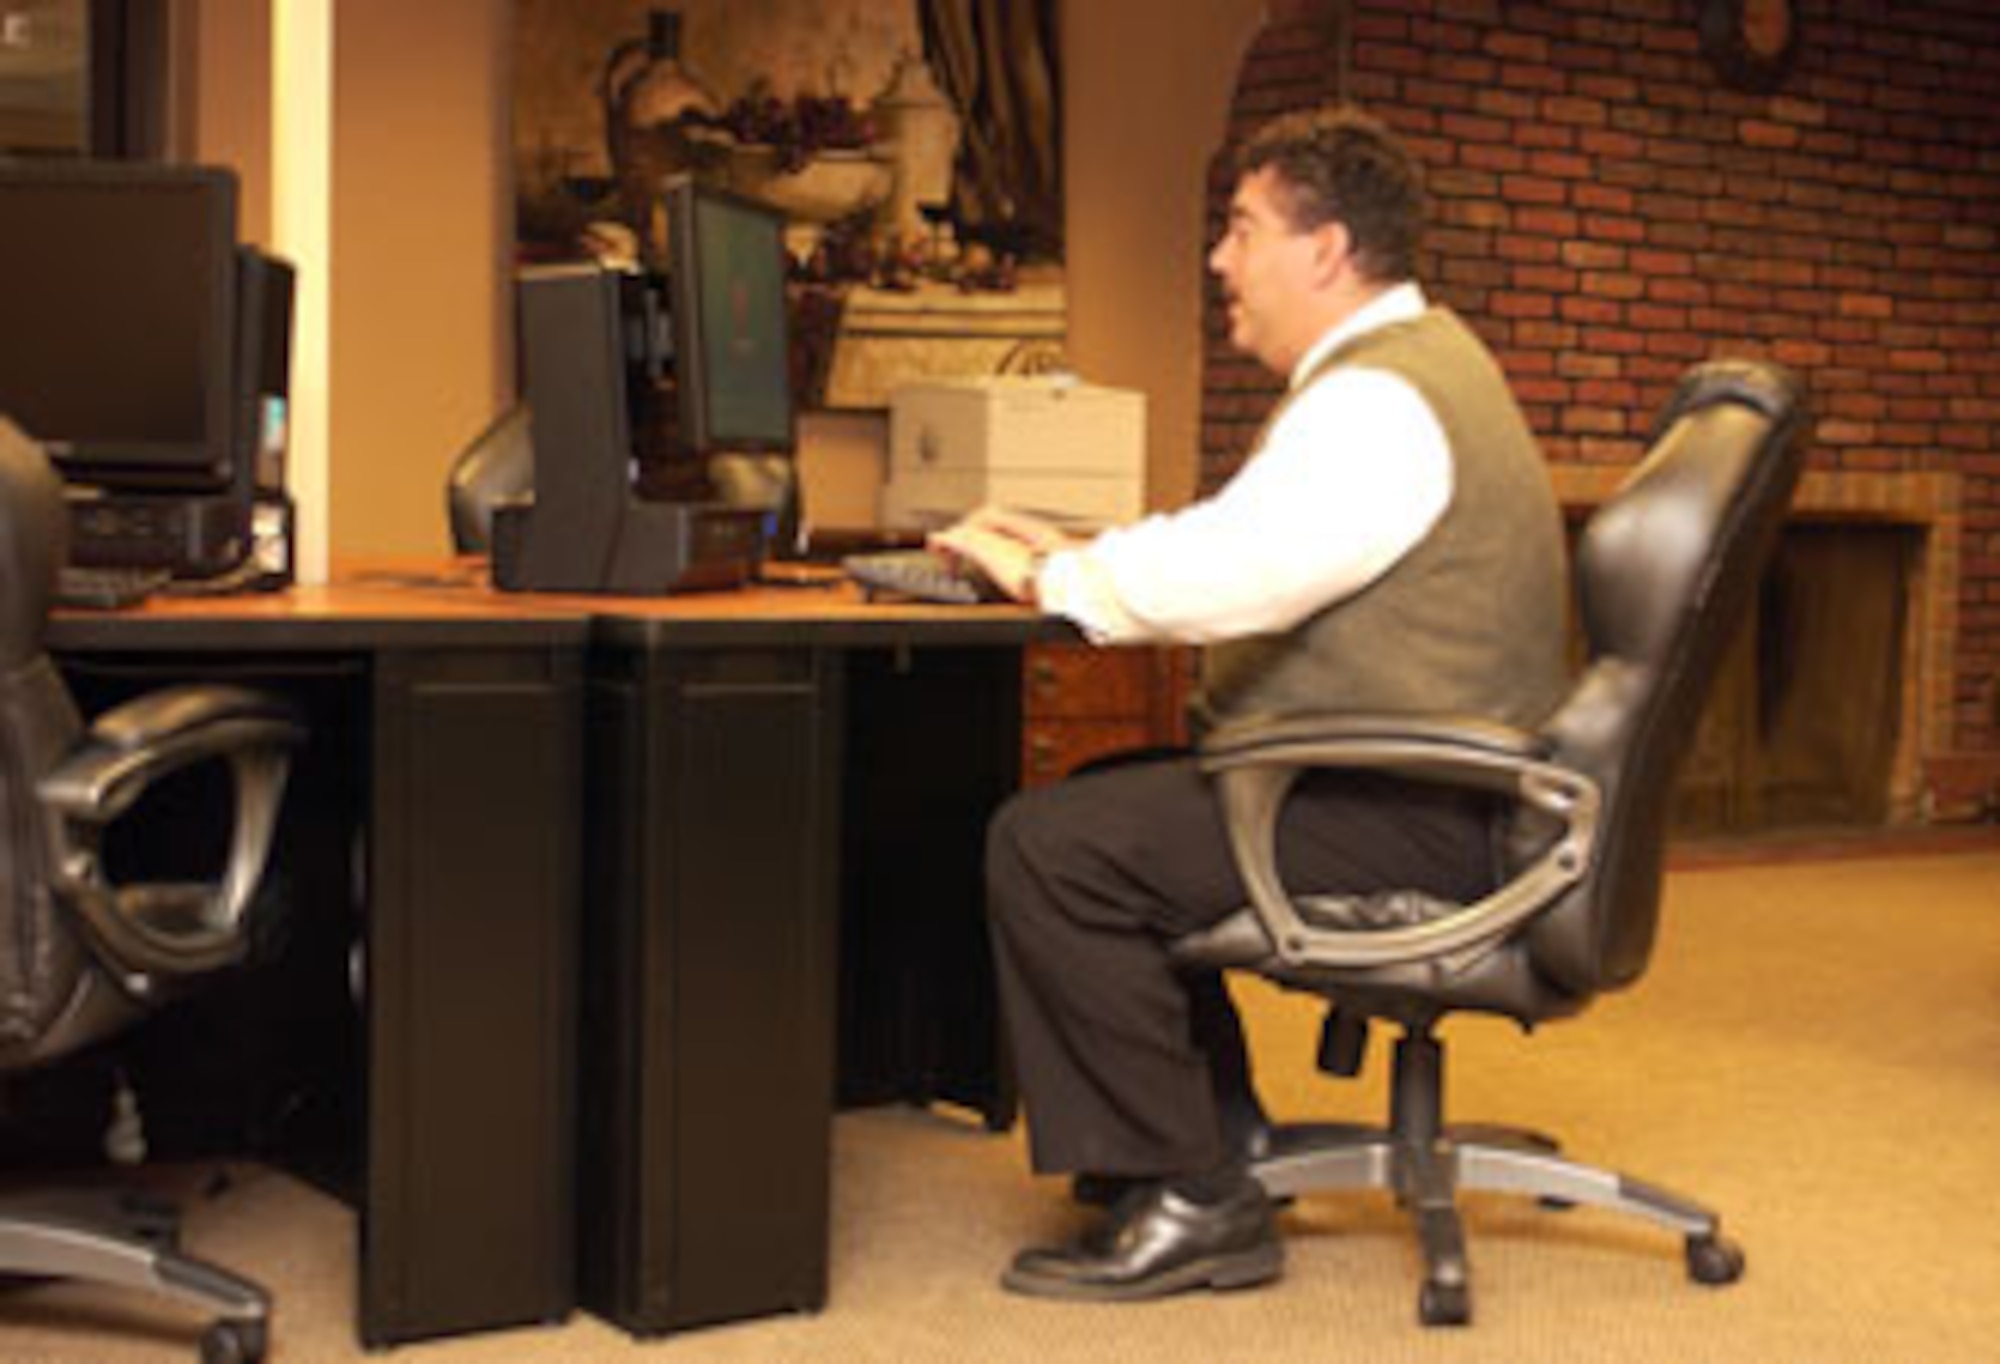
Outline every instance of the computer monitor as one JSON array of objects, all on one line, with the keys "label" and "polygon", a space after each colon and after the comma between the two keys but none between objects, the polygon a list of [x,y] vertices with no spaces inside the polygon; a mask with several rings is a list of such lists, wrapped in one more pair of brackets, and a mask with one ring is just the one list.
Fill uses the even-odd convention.
[{"label": "computer monitor", "polygon": [[[532,421],[532,508],[520,499],[494,531],[495,581],[534,589],[664,591],[741,582],[766,554],[788,554],[797,541],[797,483],[789,461],[794,435],[782,211],[683,178],[667,185],[663,200],[668,246],[662,274],[608,270],[594,263],[526,267],[518,278],[521,389]],[[762,471],[735,467],[737,461],[762,461]]]},{"label": "computer monitor", "polygon": [[0,163],[0,408],[44,445],[66,480],[105,488],[184,493],[222,492],[232,484],[238,451],[232,434],[237,333],[236,181],[226,169],[139,163],[38,160]]},{"label": "computer monitor", "polygon": [[284,469],[293,273],[288,264],[236,242],[236,177],[224,168],[134,162],[41,160],[0,163],[0,409],[45,445],[66,485],[71,563],[165,568],[176,576],[250,587],[276,586],[290,579],[290,518]]},{"label": "computer monitor", "polygon": [[791,452],[794,444],[794,412],[790,378],[786,286],[785,215],[778,209],[681,178],[666,187],[664,202],[669,258],[668,299],[673,341],[672,368],[677,389],[678,445],[682,451],[705,457],[726,453]]}]

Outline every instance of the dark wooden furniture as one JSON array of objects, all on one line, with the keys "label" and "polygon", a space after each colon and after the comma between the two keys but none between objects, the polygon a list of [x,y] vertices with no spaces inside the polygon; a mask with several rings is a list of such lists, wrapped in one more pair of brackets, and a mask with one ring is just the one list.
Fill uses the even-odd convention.
[{"label": "dark wooden furniture", "polygon": [[1023,785],[1036,786],[1056,781],[1086,762],[1118,751],[1180,742],[1184,734],[1182,711],[1190,666],[1190,651],[1177,648],[1100,648],[1078,641],[1039,643],[1028,648],[1022,671],[1022,700],[1025,724],[1022,766]]},{"label": "dark wooden furniture", "polygon": [[826,1300],[831,1117],[837,1104],[948,1101],[1003,1127],[1014,1111],[1011,1083],[999,1052],[983,926],[981,867],[986,816],[1018,783],[1021,645],[1069,632],[1018,609],[866,605],[845,589],[767,590],[711,596],[597,600],[591,665],[583,998],[582,1302],[640,1335],[820,1305]]},{"label": "dark wooden furniture", "polygon": [[996,1035],[981,909],[980,867],[985,816],[1020,781],[1022,645],[1071,637],[1066,627],[1019,610],[864,604],[847,589],[782,589],[650,599],[495,595],[461,574],[417,568],[268,597],[165,601],[135,612],[65,618],[55,638],[70,671],[100,695],[170,676],[243,676],[296,696],[314,727],[286,852],[318,918],[356,917],[364,946],[362,1155],[346,1181],[362,1221],[360,1335],[371,1346],[561,1316],[575,1301],[642,1335],[819,1305],[825,1300],[830,1122],[837,1103],[950,1102],[1004,1127],[1015,1104]]},{"label": "dark wooden furniture", "polygon": [[368,1346],[564,1317],[574,1305],[573,1144],[574,939],[581,776],[584,613],[390,580],[253,597],[163,600],[134,611],[59,617],[49,641],[78,692],[96,703],[173,678],[242,679],[293,698],[313,733],[298,762],[273,874],[297,900],[291,914],[316,945],[283,998],[249,1001],[262,1011],[228,1035],[291,1041],[314,1034],[326,1091],[298,1096],[285,1136],[302,1164],[352,1200],[360,1219],[358,1333]]}]

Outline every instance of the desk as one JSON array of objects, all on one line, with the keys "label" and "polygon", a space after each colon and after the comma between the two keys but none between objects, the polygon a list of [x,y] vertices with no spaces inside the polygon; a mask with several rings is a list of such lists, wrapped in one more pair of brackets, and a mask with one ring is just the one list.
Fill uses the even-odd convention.
[{"label": "desk", "polygon": [[1011,1086],[999,1061],[982,911],[983,837],[988,814],[1019,783],[1021,644],[1072,635],[1066,626],[1017,609],[863,605],[850,590],[767,589],[655,600],[595,598],[589,687],[583,1002],[580,1293],[585,1306],[639,1335],[822,1305],[826,1295],[831,1117],[836,1103],[948,1100],[1003,1126],[1014,1110]]},{"label": "desk", "polygon": [[[825,1298],[831,1118],[835,1102],[953,1101],[1001,1126],[1014,1105],[996,1049],[979,875],[986,815],[1019,781],[1019,646],[1072,632],[1020,609],[866,605],[847,590],[784,589],[666,598],[511,596],[410,574],[240,600],[170,600],[139,612],[60,619],[51,642],[71,669],[243,676],[281,686],[332,660],[356,672],[330,703],[337,731],[358,727],[366,756],[367,1140],[361,1191],[361,1335],[370,1345],[560,1316],[573,1299],[641,1335],[819,1305]],[[572,1101],[582,1116],[572,1184]]]},{"label": "desk", "polygon": [[[574,951],[585,614],[487,596],[348,585],[256,597],[160,600],[136,611],[58,617],[49,644],[83,696],[195,677],[235,677],[299,697],[315,735],[297,765],[277,854],[311,859],[289,869],[298,914],[320,923],[357,915],[364,951],[359,1017],[364,1049],[358,1167],[346,1182],[360,1221],[358,1332],[368,1346],[565,1316],[573,1304]],[[333,961],[335,995],[344,993],[346,961]]]}]

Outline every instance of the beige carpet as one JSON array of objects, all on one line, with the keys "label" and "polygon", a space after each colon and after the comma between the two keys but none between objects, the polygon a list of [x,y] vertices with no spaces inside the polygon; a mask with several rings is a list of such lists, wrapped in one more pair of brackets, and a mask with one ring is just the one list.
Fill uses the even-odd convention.
[{"label": "beige carpet", "polygon": [[[595,1321],[405,1348],[394,1355],[413,1364],[555,1364],[559,1361],[1256,1361],[1786,1361],[1995,1361],[2000,1347],[2000,843],[1995,851],[1684,871],[1672,878],[1665,931],[1653,970],[1637,989],[1525,1043],[1495,1024],[1454,1026],[1453,1115],[1527,1123],[1560,1133],[1573,1152],[1686,1191],[1719,1207],[1751,1257],[1747,1278],[1725,1291],[1689,1284],[1673,1237],[1588,1210],[1556,1215],[1490,1196],[1468,1202],[1477,1319],[1469,1332],[1425,1332],[1414,1323],[1414,1250],[1384,1198],[1314,1197],[1287,1215],[1290,1263],[1282,1284],[1254,1293],[1118,1308],[1031,1303],[1000,1294],[993,1277],[1017,1243],[1062,1232],[1073,1216],[1054,1187],[1026,1177],[1017,1138],[996,1139],[952,1118],[891,1110],[851,1115],[838,1122],[832,1300],[823,1315],[755,1323],[638,1344]],[[276,1174],[254,1169],[192,1216],[189,1243],[268,1282],[280,1302],[273,1360],[295,1364],[363,1358],[350,1332],[353,1222],[341,1208]],[[0,1360],[109,1363],[192,1359],[192,1328],[176,1314],[95,1291],[40,1287],[0,1297]],[[1309,1070],[1317,1015],[1302,1002],[1244,989],[1266,1090],[1280,1115],[1378,1116],[1383,1055],[1353,1084],[1318,1081]]]}]

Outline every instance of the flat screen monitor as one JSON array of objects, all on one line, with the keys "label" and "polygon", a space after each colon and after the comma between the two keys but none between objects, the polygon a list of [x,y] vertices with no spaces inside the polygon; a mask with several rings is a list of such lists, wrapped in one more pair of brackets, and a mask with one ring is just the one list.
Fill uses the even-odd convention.
[{"label": "flat screen monitor", "polygon": [[794,440],[794,418],[789,366],[784,213],[771,207],[682,179],[668,186],[665,201],[669,254],[669,309],[672,319],[680,447],[697,454],[791,451]]},{"label": "flat screen monitor", "polygon": [[108,488],[196,493],[226,489],[232,474],[236,186],[233,174],[221,168],[53,160],[0,163],[0,408],[44,445],[67,480]]}]

